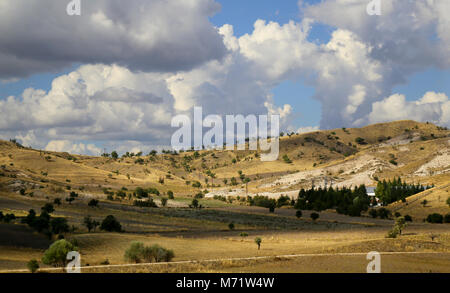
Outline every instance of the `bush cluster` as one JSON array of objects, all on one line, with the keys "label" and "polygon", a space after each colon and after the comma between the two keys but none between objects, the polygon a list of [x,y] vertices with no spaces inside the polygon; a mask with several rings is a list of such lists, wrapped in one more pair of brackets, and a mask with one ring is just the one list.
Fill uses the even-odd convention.
[{"label": "bush cluster", "polygon": [[151,246],[144,246],[144,244],[140,242],[133,242],[129,248],[125,252],[125,260],[137,263],[146,262],[150,263],[153,262],[170,262],[175,256],[173,251],[164,248],[156,244]]}]

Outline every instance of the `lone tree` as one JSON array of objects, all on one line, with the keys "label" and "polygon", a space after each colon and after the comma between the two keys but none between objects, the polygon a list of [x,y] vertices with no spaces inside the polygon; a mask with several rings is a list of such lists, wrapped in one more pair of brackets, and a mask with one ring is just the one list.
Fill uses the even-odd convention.
[{"label": "lone tree", "polygon": [[53,203],[56,205],[60,206],[62,204],[61,199],[62,198],[55,198]]},{"label": "lone tree", "polygon": [[44,264],[51,265],[55,267],[64,267],[67,262],[67,254],[72,251],[76,251],[78,248],[70,242],[62,239],[53,243],[49,248],[49,249],[45,251],[42,261]]},{"label": "lone tree", "polygon": [[109,215],[102,221],[100,229],[105,231],[112,232],[122,232],[122,228],[120,222],[116,220],[114,216],[113,215]]},{"label": "lone tree", "polygon": [[173,191],[168,191],[167,194],[169,199],[174,199],[174,195]]},{"label": "lone tree", "polygon": [[34,260],[30,260],[27,264],[27,267],[31,273],[35,273],[39,269],[39,265],[37,260],[33,259]]},{"label": "lone tree", "polygon": [[50,221],[51,231],[52,233],[57,234],[65,233],[69,232],[70,229],[66,218],[52,218]]},{"label": "lone tree", "polygon": [[114,150],[111,154],[111,157],[116,160],[119,158],[117,157],[119,157],[117,152],[115,151]]},{"label": "lone tree", "polygon": [[195,208],[195,209],[199,207],[199,201],[197,199],[193,199],[191,204],[190,206],[191,208]]},{"label": "lone tree", "polygon": [[46,213],[50,214],[54,212],[54,206],[52,204],[48,203],[46,203],[41,209],[42,212],[46,212]]},{"label": "lone tree", "polygon": [[259,250],[260,250],[261,242],[262,244],[262,239],[260,237],[256,237],[255,240],[256,245],[257,243],[258,249]]},{"label": "lone tree", "polygon": [[405,217],[397,217],[395,221],[395,225],[398,229],[400,235],[402,234],[402,230],[404,229],[406,225],[406,221]]},{"label": "lone tree", "polygon": [[310,216],[313,221],[315,221],[319,218],[319,214],[317,213],[312,213]]},{"label": "lone tree", "polygon": [[99,201],[96,199],[91,199],[88,204],[89,207],[98,207]]},{"label": "lone tree", "polygon": [[87,228],[89,233],[93,230],[95,231],[95,229],[101,224],[98,221],[94,220],[89,216],[86,216],[84,219],[83,223],[86,228]]}]

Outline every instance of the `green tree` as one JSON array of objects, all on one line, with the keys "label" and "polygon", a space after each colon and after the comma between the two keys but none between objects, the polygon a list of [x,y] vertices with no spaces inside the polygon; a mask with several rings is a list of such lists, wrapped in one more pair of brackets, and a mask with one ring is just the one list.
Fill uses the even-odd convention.
[{"label": "green tree", "polygon": [[125,252],[125,260],[130,261],[136,263],[140,263],[142,260],[144,251],[144,247],[143,243],[139,242],[132,242],[130,246]]},{"label": "green tree", "polygon": [[54,208],[52,204],[48,203],[46,203],[41,209],[42,212],[46,212],[46,213],[50,214],[54,212]]},{"label": "green tree", "polygon": [[90,231],[96,228],[96,223],[98,227],[98,222],[97,222],[90,217],[92,216],[86,216],[85,218],[84,216],[83,225],[88,229],[88,233],[92,232]]},{"label": "green tree", "polygon": [[51,232],[55,234],[67,233],[70,229],[66,218],[54,218],[50,220]]},{"label": "green tree", "polygon": [[111,157],[116,160],[119,158],[117,157],[119,157],[117,152],[115,151],[114,150],[111,154]]},{"label": "green tree", "polygon": [[229,223],[228,227],[229,227],[230,230],[234,230],[235,226],[233,222]]},{"label": "green tree", "polygon": [[161,205],[164,207],[166,207],[168,200],[167,198],[161,198]]},{"label": "green tree", "polygon": [[115,217],[113,215],[109,215],[102,221],[100,229],[105,231],[112,232],[122,232],[122,227],[119,221],[117,221]]},{"label": "green tree", "polygon": [[55,267],[64,267],[67,262],[67,255],[69,252],[78,250],[78,248],[70,242],[63,239],[55,242],[45,251],[42,261],[44,264],[51,265]]},{"label": "green tree", "polygon": [[432,223],[443,223],[444,218],[441,214],[435,213],[428,215],[427,219],[426,220],[427,222]]},{"label": "green tree", "polygon": [[406,226],[406,222],[405,217],[397,217],[395,221],[395,225],[398,229],[400,236],[402,233],[402,231],[405,227]]},{"label": "green tree", "polygon": [[313,221],[315,221],[319,218],[319,214],[317,213],[311,213],[311,215],[310,216]]},{"label": "green tree", "polygon": [[96,199],[92,199],[88,202],[88,206],[91,207],[98,207],[99,202],[100,201]]},{"label": "green tree", "polygon": [[301,210],[297,210],[296,212],[296,216],[297,218],[301,218],[302,216],[302,211]]},{"label": "green tree", "polygon": [[169,199],[173,200],[174,198],[174,193],[172,191],[168,191],[167,194]]},{"label": "green tree", "polygon": [[255,240],[256,245],[257,243],[258,249],[259,250],[260,250],[261,242],[262,244],[262,239],[260,237],[256,237]]},{"label": "green tree", "polygon": [[33,259],[31,260],[27,263],[27,267],[31,273],[36,273],[39,268],[39,264],[37,260]]}]

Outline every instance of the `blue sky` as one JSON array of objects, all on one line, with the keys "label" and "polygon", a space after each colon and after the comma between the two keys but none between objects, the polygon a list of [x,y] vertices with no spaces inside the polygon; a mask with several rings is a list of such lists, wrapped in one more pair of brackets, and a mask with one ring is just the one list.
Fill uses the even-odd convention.
[{"label": "blue sky", "polygon": [[[173,100],[198,102],[207,108],[212,94],[215,99],[208,113],[254,113],[267,111],[265,104],[268,95],[272,94],[275,110],[286,110],[283,105],[290,105],[292,109],[283,125],[291,130],[310,127],[333,128],[362,126],[371,123],[405,119],[429,121],[446,126],[450,125],[450,118],[447,109],[450,104],[450,55],[447,30],[450,26],[438,28],[436,24],[445,21],[446,16],[437,15],[446,0],[436,0],[425,8],[412,2],[403,6],[405,0],[391,0],[395,5],[391,12],[381,17],[366,15],[365,0],[350,2],[338,2],[331,0],[302,0],[311,7],[304,11],[299,10],[298,0],[215,0],[221,4],[221,10],[208,19],[208,11],[215,8],[213,1],[203,0],[194,1],[182,9],[165,9],[148,0],[145,12],[136,15],[134,7],[145,2],[134,1],[127,6],[119,7],[103,1],[89,1],[84,12],[89,19],[56,16],[48,11],[66,11],[59,0],[43,0],[55,9],[43,8],[39,0],[5,0],[17,15],[8,18],[0,16],[0,101],[10,96],[20,97],[26,88],[50,90],[56,77],[75,71],[85,76],[79,80],[61,79],[55,82],[55,87],[63,90],[52,95],[43,103],[17,99],[7,103],[0,103],[0,138],[25,137],[26,142],[44,147],[51,141],[66,140],[71,143],[93,143],[98,146],[123,145],[123,149],[148,144],[153,139],[160,142],[170,131],[169,125],[161,125],[156,113],[165,113],[164,117],[171,117]],[[105,11],[114,23],[128,26],[123,35],[118,35],[115,27],[99,37],[97,29],[102,29],[102,24],[92,27],[91,21],[95,11]],[[139,84],[139,73],[180,74],[186,77],[180,88],[191,90],[174,92],[172,86],[178,86],[178,82],[160,84],[157,78],[147,77],[145,84]],[[240,48],[226,50],[222,37],[213,26],[220,27],[228,23],[234,27],[234,37],[239,38],[248,34]],[[111,91],[117,100],[126,95],[126,109],[114,109],[114,101],[105,102],[83,91],[89,81],[91,87],[97,88],[101,99],[108,99]],[[139,102],[132,102],[142,94],[173,97],[166,101],[167,109],[160,108],[149,101],[145,110]],[[148,44],[133,43],[133,36],[150,30],[156,24],[165,28],[162,38],[157,32],[147,36]],[[305,41],[299,26],[283,26],[291,21],[300,25],[304,14],[315,21]],[[231,57],[235,66],[226,67],[202,66],[225,56]],[[118,76],[105,77],[100,70],[110,70],[112,64],[119,64]],[[422,18],[425,25],[417,30],[411,23],[411,14]],[[233,84],[228,86],[208,77],[218,75],[230,79]],[[253,35],[254,23],[260,19],[266,21],[257,36]],[[25,5],[34,11],[24,26],[20,21],[28,13],[22,9]],[[426,95],[428,100],[426,107],[413,103]],[[407,102],[402,104],[400,95],[390,99],[393,94],[404,94]],[[180,2],[167,0],[167,4],[179,8]],[[93,67],[80,73],[80,66],[87,64]],[[78,110],[77,120],[62,110],[69,113]],[[180,30],[179,21],[185,21],[186,30]],[[201,71],[199,80],[190,68]],[[392,105],[401,103],[403,109],[392,109]],[[314,76],[307,83],[300,77],[304,76]],[[138,20],[133,24],[128,23],[129,16]],[[247,101],[245,110],[240,105],[243,98]],[[79,26],[72,36],[70,31],[75,25]],[[368,78],[375,75],[382,76],[377,80]],[[272,26],[268,22],[276,22],[282,26]],[[131,56],[127,53],[131,47],[135,51]],[[232,101],[227,104],[218,106],[221,101]],[[399,80],[406,80],[401,84],[391,84]],[[1,32],[5,27],[15,31]],[[126,74],[130,80],[120,80]],[[132,70],[130,76],[123,70]],[[90,104],[83,102],[87,96]],[[28,76],[18,79],[13,78],[17,76]],[[64,149],[71,147],[68,142]],[[196,94],[190,98],[189,92]]]},{"label": "blue sky", "polygon": [[[222,5],[222,10],[210,20],[216,25],[220,26],[227,23],[233,25],[236,36],[241,36],[248,33],[249,35],[253,30],[254,22],[258,19],[277,22],[283,25],[291,20],[300,21],[301,17],[297,0],[285,0],[281,1],[267,0],[218,0]],[[307,86],[300,81],[288,81],[283,83],[273,90],[274,98],[275,103],[279,106],[287,103],[293,106],[295,119],[294,122],[297,126],[314,126],[319,125],[321,114],[321,104],[312,98],[314,94],[314,88]],[[404,94],[410,101],[420,99],[427,91],[435,91],[439,92],[450,93],[450,72],[432,68],[428,69],[430,70],[412,75],[405,84],[398,85],[393,92]],[[312,29],[308,40],[326,44],[329,40],[334,28],[326,25],[316,24]],[[314,4],[320,2],[320,0],[306,0],[305,3]]]},{"label": "blue sky", "polygon": [[[245,34],[252,34],[254,22],[258,19],[284,24],[292,20],[298,22],[302,20],[298,6],[298,1],[292,0],[277,1],[273,0],[219,0],[222,6],[221,11],[211,18],[211,22],[218,27],[227,24],[233,25],[235,35],[239,37]],[[312,98],[314,94],[314,88],[306,85],[301,81],[285,81],[273,90],[275,104],[279,106],[286,104],[292,105],[294,110],[294,125],[299,127],[319,125],[321,114],[321,104]],[[428,70],[411,76],[407,83],[395,87],[394,92],[405,94],[408,100],[416,100],[429,90],[450,93],[450,73],[446,71],[431,68]],[[31,87],[48,91],[51,87],[52,80],[57,76],[68,73],[76,69],[77,64],[61,72],[36,74],[14,82],[0,83],[1,100],[11,95],[20,96],[24,89]],[[324,25],[318,24],[313,26],[308,40],[320,43],[327,43],[334,28]],[[305,3],[317,4],[321,0],[309,0]]]}]

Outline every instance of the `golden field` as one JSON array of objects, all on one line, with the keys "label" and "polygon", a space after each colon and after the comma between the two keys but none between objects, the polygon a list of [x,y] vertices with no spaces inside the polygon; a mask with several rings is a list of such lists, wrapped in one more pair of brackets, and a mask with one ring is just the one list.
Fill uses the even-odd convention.
[{"label": "golden field", "polygon": [[[18,146],[11,142],[0,141],[0,211],[22,217],[31,209],[39,212],[41,207],[57,198],[62,199],[62,204],[55,207],[54,217],[65,217],[75,230],[63,236],[68,239],[76,239],[80,250],[84,272],[365,272],[368,261],[365,256],[370,251],[382,252],[382,272],[450,272],[450,224],[425,224],[424,219],[431,213],[448,214],[450,209],[446,201],[450,194],[450,164],[449,131],[430,124],[411,121],[401,121],[370,126],[360,129],[338,129],[281,137],[279,161],[261,163],[255,151],[218,151],[208,150],[175,154],[145,155],[118,159],[51,152]],[[435,187],[388,206],[390,211],[412,216],[413,222],[408,223],[401,236],[395,239],[387,239],[386,234],[393,227],[394,219],[373,219],[366,214],[356,217],[341,215],[332,210],[320,212],[320,218],[314,223],[309,217],[312,211],[303,211],[303,217],[298,220],[292,207],[277,208],[272,214],[267,209],[249,206],[235,198],[259,194],[275,197],[285,194],[295,198],[300,188],[310,188],[313,180],[316,186],[333,181],[334,186],[376,185],[377,180],[390,179],[398,176],[408,183],[434,184]],[[32,259],[40,260],[45,250],[54,239],[50,240],[17,221],[11,224],[0,223],[0,271],[26,270],[26,263]],[[135,240],[147,245],[158,244],[175,252],[173,264],[154,264],[130,266],[124,258],[124,252]],[[83,225],[83,218],[88,215],[100,221],[108,215],[114,215],[122,225],[124,233],[89,232]],[[152,197],[159,208],[142,208],[134,206],[131,194],[137,187],[158,189],[161,195]],[[202,191],[207,196],[199,201],[204,209],[190,209],[189,205],[195,195]],[[123,188],[128,196],[107,198],[106,192],[116,193]],[[161,198],[168,198],[167,191],[173,191],[175,199],[169,199],[166,207],[161,207]],[[79,196],[71,205],[64,200],[74,190]],[[248,186],[240,182],[238,170],[251,179]],[[88,207],[88,202],[94,198],[99,200],[99,208]],[[255,236],[262,239],[261,250],[254,242]],[[354,141],[360,136],[367,144],[360,145]],[[213,199],[214,194],[226,197],[227,201]],[[191,186],[194,181],[202,182],[201,189]],[[239,180],[237,185],[230,186],[232,176]],[[282,159],[286,154],[292,162],[288,163]],[[207,170],[215,173],[215,177],[208,176]],[[228,227],[231,222],[235,225],[233,231]],[[110,265],[102,265],[107,260]]]}]

